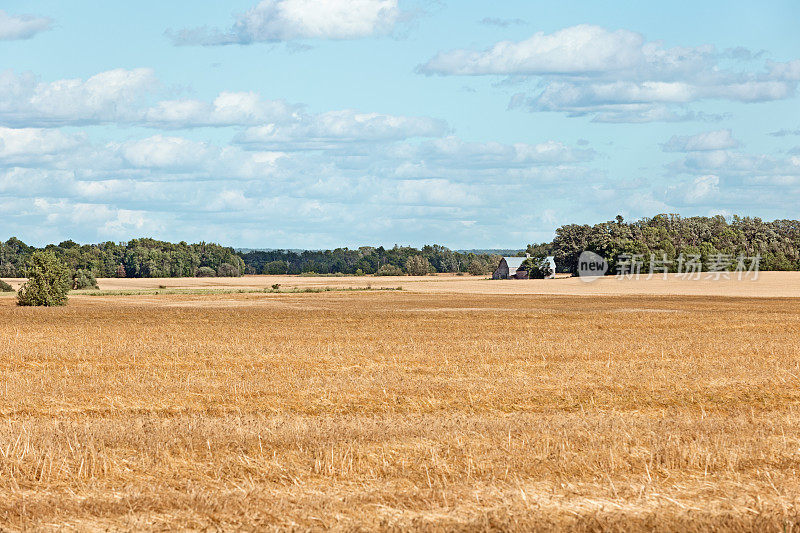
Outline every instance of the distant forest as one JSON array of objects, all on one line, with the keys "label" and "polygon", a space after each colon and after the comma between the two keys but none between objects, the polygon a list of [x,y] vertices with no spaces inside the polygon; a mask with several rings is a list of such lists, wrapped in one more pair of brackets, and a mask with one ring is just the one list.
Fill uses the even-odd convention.
[{"label": "distant forest", "polygon": [[[96,277],[182,277],[202,275],[238,276],[245,274],[366,274],[389,275],[459,272],[480,275],[489,274],[497,265],[501,256],[489,253],[459,252],[437,245],[428,245],[421,248],[395,246],[391,248],[365,246],[357,249],[340,248],[320,251],[297,251],[279,250],[238,252],[233,248],[211,243],[173,243],[144,238],[121,243],[110,242],[82,245],[69,241],[46,246],[70,268],[88,270]],[[619,215],[615,220],[593,225],[570,224],[559,227],[553,242],[527,245],[527,252],[535,257],[554,256],[560,272],[575,272],[579,254],[585,250],[593,251],[608,260],[612,268],[620,257],[640,254],[646,271],[651,255],[674,262],[681,255],[698,255],[706,265],[719,255],[761,257],[760,270],[800,270],[800,221],[792,220],[763,221],[758,218],[733,216],[729,222],[722,216],[685,218],[670,214],[627,222]],[[31,254],[37,249],[13,237],[0,244],[0,277],[23,277]]]},{"label": "distant forest", "polygon": [[[425,246],[420,249],[409,247],[362,247],[353,250],[345,248],[320,251],[291,251],[281,250],[238,252],[233,248],[211,243],[188,244],[183,242],[177,244],[146,238],[121,243],[110,242],[82,245],[69,240],[56,245],[48,245],[42,249],[52,252],[72,270],[89,270],[96,277],[190,277],[200,275],[239,276],[245,274],[375,274],[382,275],[423,274],[437,272],[470,272],[477,275],[491,273],[501,257],[489,254],[459,253],[437,245]],[[13,237],[5,242],[0,242],[0,277],[24,277],[27,264],[33,252],[39,250]]]},{"label": "distant forest", "polygon": [[608,261],[612,271],[621,256],[640,255],[643,260],[643,271],[648,270],[651,257],[663,261],[664,257],[671,262],[669,269],[674,272],[679,264],[678,257],[698,256],[706,268],[722,255],[734,260],[740,256],[751,257],[760,256],[760,270],[800,270],[800,220],[776,220],[768,223],[758,218],[733,216],[729,222],[721,215],[710,217],[683,217],[673,214],[662,214],[626,223],[620,215],[615,220],[593,225],[570,224],[559,227],[552,243],[529,245],[527,251],[535,256],[554,255],[558,271],[576,273],[579,254],[585,250],[593,251]]}]

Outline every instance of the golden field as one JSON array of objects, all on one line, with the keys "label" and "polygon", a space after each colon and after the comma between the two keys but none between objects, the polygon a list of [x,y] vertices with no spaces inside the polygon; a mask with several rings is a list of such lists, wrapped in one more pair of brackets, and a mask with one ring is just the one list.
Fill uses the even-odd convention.
[{"label": "golden field", "polygon": [[[800,516],[800,299],[661,294],[657,280],[609,295],[592,294],[597,288],[563,294],[490,294],[494,291],[540,292],[575,280],[496,282],[463,278],[430,279],[246,278],[233,282],[258,288],[274,283],[325,286],[403,286],[404,290],[294,294],[155,294],[124,296],[73,296],[66,308],[19,308],[7,294],[0,302],[0,530],[342,529],[503,530],[798,530]],[[785,286],[785,295],[795,295],[800,277],[763,275],[764,295]],[[173,284],[177,281],[115,280],[114,286],[100,288],[141,288],[135,283]]]}]

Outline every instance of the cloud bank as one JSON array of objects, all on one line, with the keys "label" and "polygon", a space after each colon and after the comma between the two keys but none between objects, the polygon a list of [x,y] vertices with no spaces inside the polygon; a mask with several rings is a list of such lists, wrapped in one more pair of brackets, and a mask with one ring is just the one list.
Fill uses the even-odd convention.
[{"label": "cloud bank", "polygon": [[539,32],[523,42],[503,41],[483,50],[460,49],[439,53],[418,68],[418,72],[429,75],[462,76],[505,76],[536,80],[540,87],[535,94],[520,93],[512,99],[510,107],[539,111],[561,112],[573,116],[592,116],[594,120],[605,122],[637,122],[691,120],[716,118],[684,110],[686,105],[703,100],[723,100],[747,103],[781,100],[795,96],[800,78],[800,60],[785,62],[764,61],[762,71],[754,72],[727,67],[725,53],[720,53],[711,45],[665,48],[661,42],[646,41],[642,34],[624,29],[611,31],[599,26],[584,24],[563,29],[550,34]]}]

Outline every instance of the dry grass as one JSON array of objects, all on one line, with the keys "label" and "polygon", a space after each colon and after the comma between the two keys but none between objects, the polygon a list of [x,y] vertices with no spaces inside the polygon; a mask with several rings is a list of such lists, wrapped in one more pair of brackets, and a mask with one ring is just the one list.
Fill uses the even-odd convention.
[{"label": "dry grass", "polygon": [[[401,287],[405,290],[427,293],[494,294],[514,295],[525,294],[587,296],[616,296],[631,295],[757,297],[789,297],[800,298],[800,272],[760,272],[757,281],[737,279],[737,274],[729,273],[729,279],[710,280],[707,272],[698,279],[683,279],[672,273],[666,281],[658,275],[648,281],[646,273],[637,280],[620,280],[613,276],[607,276],[589,284],[576,277],[551,280],[492,280],[485,276],[459,276],[447,274],[438,274],[434,276],[360,276],[329,277],[325,276],[248,276],[233,278],[98,278],[99,288],[104,291],[119,291],[158,290],[163,287],[170,291],[191,290],[264,290],[278,282],[282,290],[371,287],[375,289]],[[16,288],[23,283],[25,279],[4,279]]]},{"label": "dry grass", "polygon": [[405,291],[302,294],[247,294],[74,297],[66,309],[17,308],[9,296],[0,300],[0,529],[201,529],[320,528],[457,529],[694,530],[705,529],[796,530],[800,525],[800,304],[799,300],[632,296],[607,298],[592,297],[417,294]]}]

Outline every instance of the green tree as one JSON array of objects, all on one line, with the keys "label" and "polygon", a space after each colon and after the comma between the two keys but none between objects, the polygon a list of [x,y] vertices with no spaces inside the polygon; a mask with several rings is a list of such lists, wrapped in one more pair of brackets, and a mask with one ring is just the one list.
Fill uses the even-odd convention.
[{"label": "green tree", "polygon": [[487,275],[489,268],[486,262],[479,258],[475,258],[470,261],[467,270],[467,272],[472,275],[476,276]]},{"label": "green tree", "polygon": [[94,276],[90,270],[78,269],[72,277],[72,290],[94,289],[98,289],[99,287]]},{"label": "green tree", "polygon": [[14,290],[12,286],[5,282],[1,280],[0,281],[0,292],[13,292]]},{"label": "green tree", "polygon": [[543,257],[530,257],[523,261],[520,267],[521,270],[526,270],[530,279],[543,279],[550,276],[554,273],[551,268],[550,263],[545,261]]},{"label": "green tree", "polygon": [[406,260],[405,265],[405,269],[408,274],[414,276],[422,276],[427,275],[430,271],[430,265],[429,261],[420,255],[413,255]]},{"label": "green tree", "polygon": [[71,281],[68,270],[64,264],[51,252],[36,251],[32,254],[29,268],[27,270],[28,281],[18,291],[18,305],[25,306],[56,306],[67,305],[67,293],[71,286]]},{"label": "green tree", "polygon": [[286,261],[279,260],[275,260],[268,263],[264,266],[263,273],[271,275],[284,275],[288,273],[288,269],[289,267]]}]

